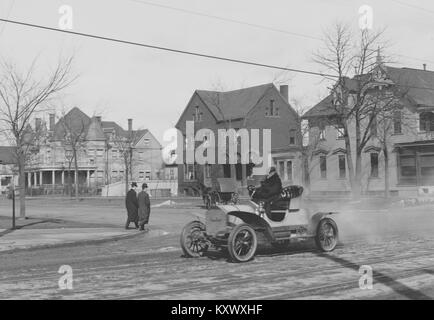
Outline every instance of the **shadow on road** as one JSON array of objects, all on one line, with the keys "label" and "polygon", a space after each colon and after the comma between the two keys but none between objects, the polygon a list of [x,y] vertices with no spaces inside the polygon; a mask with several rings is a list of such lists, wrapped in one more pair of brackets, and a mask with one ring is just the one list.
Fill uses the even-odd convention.
[{"label": "shadow on road", "polygon": [[[388,287],[397,293],[410,299],[427,300],[431,300],[432,298],[419,291],[416,290],[383,273],[373,270],[373,279],[378,282]],[[324,258],[326,258],[340,264],[346,268],[352,269],[358,272],[360,267],[361,266],[348,260],[338,257],[321,253],[316,253]],[[424,270],[428,273],[433,273],[433,270]]]}]

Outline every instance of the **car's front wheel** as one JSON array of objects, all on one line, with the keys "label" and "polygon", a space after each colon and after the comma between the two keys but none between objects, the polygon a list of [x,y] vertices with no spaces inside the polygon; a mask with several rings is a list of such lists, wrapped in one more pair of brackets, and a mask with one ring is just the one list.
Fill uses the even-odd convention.
[{"label": "car's front wheel", "polygon": [[206,229],[204,224],[199,221],[192,221],[185,226],[182,231],[181,235],[180,244],[185,256],[190,257],[200,257],[208,250],[209,244],[208,240],[206,239],[205,232]]},{"label": "car's front wheel", "polygon": [[338,229],[335,221],[329,218],[324,218],[318,223],[317,231],[315,239],[317,247],[321,250],[325,252],[329,252],[335,249],[338,242]]},{"label": "car's front wheel", "polygon": [[229,236],[228,241],[228,250],[229,254],[233,261],[238,262],[246,262],[252,259],[256,253],[257,245],[257,237],[256,233],[254,229],[248,225],[243,223],[235,226],[232,230]]}]

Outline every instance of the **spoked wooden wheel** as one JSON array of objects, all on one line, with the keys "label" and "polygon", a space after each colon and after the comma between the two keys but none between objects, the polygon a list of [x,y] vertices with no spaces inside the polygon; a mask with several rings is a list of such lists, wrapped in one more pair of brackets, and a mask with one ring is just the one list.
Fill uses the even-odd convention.
[{"label": "spoked wooden wheel", "polygon": [[317,245],[320,250],[327,252],[334,250],[338,242],[338,229],[336,223],[332,219],[328,218],[323,218],[319,223],[317,229],[317,233],[315,239]]},{"label": "spoked wooden wheel", "polygon": [[257,236],[255,230],[247,224],[240,224],[236,226],[231,232],[228,239],[228,250],[229,254],[233,261],[238,262],[244,262],[248,261],[254,257],[257,247]]},{"label": "spoked wooden wheel", "polygon": [[198,221],[193,221],[186,225],[183,229],[181,235],[180,243],[185,256],[190,257],[199,257],[203,255],[208,249],[210,243],[206,240],[205,233],[205,226],[202,222]]}]

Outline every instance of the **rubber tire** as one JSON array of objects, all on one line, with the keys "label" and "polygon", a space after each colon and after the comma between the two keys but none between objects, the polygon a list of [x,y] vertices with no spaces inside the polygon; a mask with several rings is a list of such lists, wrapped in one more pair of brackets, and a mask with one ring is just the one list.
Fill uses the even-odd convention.
[{"label": "rubber tire", "polygon": [[199,227],[204,233],[206,229],[206,228],[204,224],[200,221],[193,221],[189,223],[183,228],[183,229],[181,233],[180,242],[181,247],[185,256],[193,258],[197,258],[203,256],[204,253],[208,250],[208,246],[205,246],[203,251],[198,252],[193,251],[187,246],[186,242],[187,238],[190,232],[191,235],[191,229],[194,227]]},{"label": "rubber tire", "polygon": [[[258,242],[257,240],[257,236],[255,231],[250,225],[243,223],[238,225],[234,227],[230,233],[228,240],[228,252],[230,256],[232,261],[237,262],[246,262],[252,259],[254,256],[256,252]],[[253,244],[251,248],[253,248],[250,252],[246,257],[240,258],[235,252],[235,250],[234,245],[235,245],[234,241],[238,233],[243,230],[247,230],[251,233],[253,240]]]},{"label": "rubber tire", "polygon": [[[324,218],[319,221],[316,232],[315,238],[315,242],[318,249],[324,252],[330,252],[334,250],[338,242],[339,235],[337,226],[334,220],[330,218]],[[335,236],[335,241],[336,239],[335,245],[331,248],[325,248],[323,247],[319,238],[319,231],[323,224],[325,224],[326,223],[330,223],[333,229]]]}]

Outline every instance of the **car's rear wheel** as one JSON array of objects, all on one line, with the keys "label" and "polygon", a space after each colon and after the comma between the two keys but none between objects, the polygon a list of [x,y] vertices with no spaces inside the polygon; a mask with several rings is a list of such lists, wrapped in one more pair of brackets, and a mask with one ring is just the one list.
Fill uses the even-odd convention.
[{"label": "car's rear wheel", "polygon": [[335,221],[329,218],[324,218],[319,222],[315,239],[316,244],[319,249],[325,252],[329,252],[335,249],[338,242],[338,229]]},{"label": "car's rear wheel", "polygon": [[257,245],[257,236],[255,230],[247,224],[239,224],[234,227],[229,236],[228,241],[228,251],[230,256],[233,261],[238,262],[246,262],[252,259],[256,253]]},{"label": "car's rear wheel", "polygon": [[187,224],[183,229],[181,235],[180,244],[185,256],[190,257],[200,257],[208,250],[209,244],[206,238],[205,234],[205,230],[206,230],[205,226],[202,222],[198,221],[194,221]]}]

